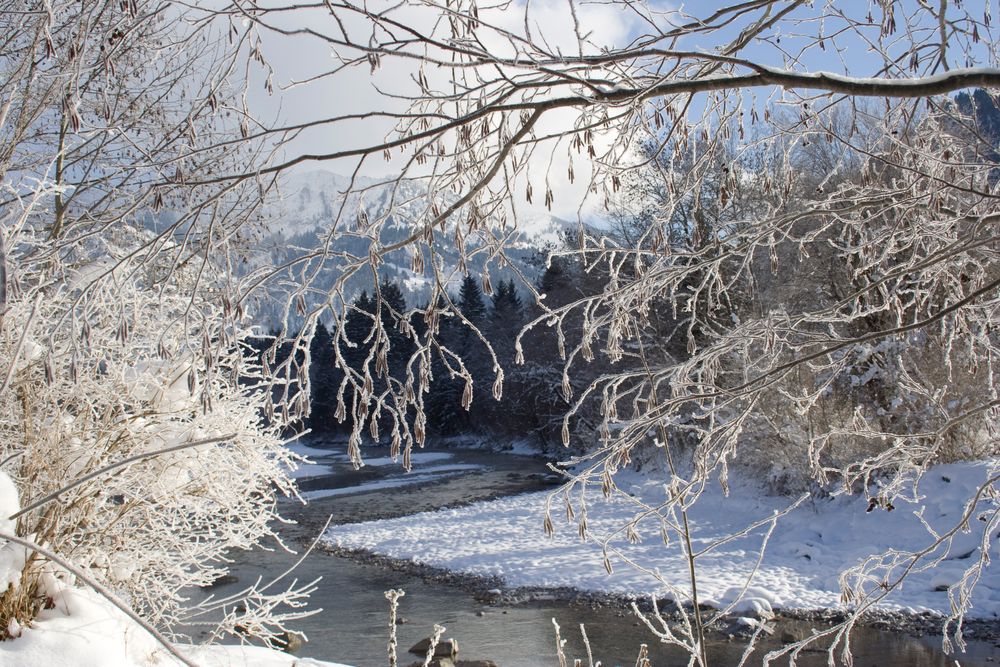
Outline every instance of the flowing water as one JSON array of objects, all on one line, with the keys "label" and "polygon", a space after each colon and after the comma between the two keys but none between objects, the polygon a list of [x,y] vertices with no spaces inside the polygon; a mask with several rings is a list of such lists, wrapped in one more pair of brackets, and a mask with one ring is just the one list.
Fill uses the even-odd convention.
[{"label": "flowing water", "polygon": [[[634,665],[640,644],[648,643],[653,666],[687,665],[686,655],[663,647],[630,612],[611,605],[601,607],[561,600],[535,601],[514,605],[493,605],[463,587],[425,579],[406,570],[342,557],[316,550],[294,572],[299,581],[322,577],[311,603],[324,611],[295,624],[310,640],[300,654],[362,667],[387,665],[388,604],[382,593],[390,589],[404,589],[398,614],[406,621],[397,627],[401,666],[417,659],[404,653],[408,647],[432,633],[435,622],[448,628],[443,636],[456,638],[462,659],[491,659],[501,667],[558,666],[553,618],[561,627],[570,666],[577,657],[589,664],[579,626],[584,625],[596,664],[599,659],[605,667]],[[341,453],[309,452],[320,465],[302,471],[301,488],[314,499],[305,507],[288,505],[287,510],[299,523],[281,530],[287,542],[300,548],[331,514],[335,523],[393,517],[507,494],[547,488],[545,464],[533,458],[453,448],[415,459],[414,472],[404,474],[398,465],[389,465],[382,450],[374,450],[366,456],[375,463],[355,473]],[[857,666],[954,667],[956,659],[942,654],[940,637],[918,637],[861,627],[850,636]],[[278,576],[298,557],[276,549],[236,555],[233,571],[239,581],[216,587],[217,596],[233,592],[257,579]],[[781,647],[783,638],[807,636],[819,623],[785,619],[778,622],[777,631],[760,644],[763,651]],[[744,642],[718,636],[708,646],[711,664],[726,666],[739,664]],[[991,642],[973,641],[958,662],[964,666],[982,666],[1000,663],[1000,649]],[[801,653],[798,664],[811,667],[828,664],[825,652]],[[747,664],[760,664],[759,658]]]}]

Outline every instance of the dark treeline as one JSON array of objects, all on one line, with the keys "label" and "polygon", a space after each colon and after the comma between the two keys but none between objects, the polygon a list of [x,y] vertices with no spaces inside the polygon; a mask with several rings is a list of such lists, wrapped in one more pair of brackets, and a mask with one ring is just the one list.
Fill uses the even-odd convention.
[{"label": "dark treeline", "polygon": [[[352,425],[347,421],[364,368],[376,368],[370,376],[372,397],[392,395],[419,372],[411,358],[429,338],[429,318],[435,328],[431,350],[431,379],[422,406],[428,436],[480,438],[501,442],[525,440],[544,452],[554,452],[564,441],[563,418],[574,399],[603,374],[642,369],[634,349],[625,349],[613,363],[607,354],[588,355],[580,345],[587,318],[601,318],[602,310],[560,309],[607,290],[610,271],[599,259],[584,270],[577,254],[551,256],[536,285],[546,310],[526,288],[506,279],[485,293],[480,277],[470,272],[452,294],[440,296],[433,309],[427,303],[408,310],[400,285],[388,277],[353,299],[340,336],[320,323],[310,345],[311,415],[306,425],[315,432],[347,436]],[[612,215],[607,233],[624,241],[627,248],[649,242],[652,255],[661,243],[676,252],[675,265],[693,252],[703,259],[725,251],[723,240],[737,234],[758,210],[782,196],[783,207],[803,209],[824,189],[861,179],[861,163],[821,142],[796,148],[784,168],[773,156],[746,151],[737,158],[722,144],[698,165],[666,162],[670,147],[653,156],[654,166],[626,185],[625,200],[632,204]],[[678,290],[679,309],[660,294],[650,300],[641,333],[651,364],[664,368],[685,361],[731,321],[757,317],[774,308],[798,310],[816,307],[819,295],[861,288],[857,277],[843,274],[843,261],[828,249],[829,233],[810,249],[812,263],[801,263],[796,243],[777,243],[770,258],[753,256],[751,271],[732,283],[723,301],[710,303],[693,288],[704,278],[695,272]],[[853,375],[866,381],[841,382],[826,403],[840,402],[825,412],[834,425],[848,407],[870,406],[880,424],[892,428],[892,405],[899,402],[895,370],[890,358],[867,357]],[[1000,133],[1000,113],[994,99],[982,90],[955,98],[956,105],[989,140],[981,143],[991,152]],[[609,437],[599,395],[572,413],[570,441],[586,442]],[[784,178],[789,185],[782,193],[768,192],[732,176],[733,171]],[[681,180],[700,169],[711,171],[687,197],[673,197],[666,176]],[[381,415],[375,400],[366,424],[368,440],[387,440],[390,420]],[[872,317],[852,321],[850,336],[888,328],[892,323]],[[701,425],[685,418],[674,425],[678,442],[697,432]],[[515,342],[525,325],[541,318],[521,339],[524,359],[517,364]],[[747,427],[745,437],[756,442],[780,435]],[[498,367],[503,369],[503,395],[495,401],[492,390]],[[775,408],[768,424],[788,424],[796,420]],[[373,327],[384,330],[389,345],[374,342]],[[358,374],[355,383],[344,382],[344,366]],[[618,265],[613,282],[631,279]],[[542,319],[543,313],[562,310],[559,318]],[[566,248],[576,247],[580,240],[565,237]],[[765,414],[770,407],[760,404],[756,413]],[[723,274],[736,269],[721,263]],[[704,313],[695,322],[690,313]],[[337,364],[337,346],[344,364]]]},{"label": "dark treeline", "polygon": [[[563,362],[551,330],[543,325],[527,334],[523,340],[524,364],[515,364],[515,340],[524,326],[543,312],[524,288],[520,290],[513,280],[501,281],[486,295],[479,279],[466,275],[455,293],[439,299],[436,341],[455,356],[434,348],[431,382],[424,404],[428,435],[440,437],[461,436],[490,438],[501,441],[525,440],[546,452],[558,445],[561,419],[568,405],[561,392]],[[345,362],[351,369],[362,369],[365,359],[373,354],[371,334],[377,311],[390,341],[387,362],[389,378],[379,377],[373,392],[379,394],[390,379],[403,380],[408,372],[417,372],[407,364],[418,343],[400,328],[399,316],[408,310],[399,284],[385,279],[377,286],[383,307],[377,309],[375,295],[365,290],[353,300],[342,334],[354,345],[339,345]],[[339,393],[344,390],[344,371],[336,364],[335,332],[320,322],[310,345],[311,414],[307,425],[313,432],[335,435],[348,435],[351,426],[338,415]],[[572,262],[554,258],[538,281],[537,289],[550,307],[581,296],[589,283]],[[427,340],[426,303],[409,314],[417,342]],[[493,399],[494,361],[480,335],[488,342],[505,374],[501,400]],[[472,400],[465,409],[466,380],[458,373],[458,357],[473,377]],[[347,386],[344,399],[349,406],[353,391]]]}]

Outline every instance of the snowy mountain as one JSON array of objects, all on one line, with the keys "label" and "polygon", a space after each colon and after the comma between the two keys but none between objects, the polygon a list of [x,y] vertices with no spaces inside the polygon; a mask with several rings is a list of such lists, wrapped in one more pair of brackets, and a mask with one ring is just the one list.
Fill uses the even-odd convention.
[{"label": "snowy mountain", "polygon": [[[264,211],[270,222],[247,271],[269,265],[290,266],[270,282],[272,299],[258,301],[257,317],[270,326],[280,320],[284,295],[307,282],[311,285],[306,303],[324,302],[332,292],[337,299],[351,300],[363,290],[371,290],[373,278],[368,268],[357,269],[357,261],[366,259],[375,239],[371,223],[385,219],[391,209],[395,214],[385,221],[378,241],[383,247],[405,239],[415,230],[414,222],[429,204],[425,190],[411,182],[392,183],[360,177],[351,182],[348,177],[324,171],[312,171],[290,176],[281,187],[281,199]],[[489,272],[492,282],[515,278],[518,272],[534,282],[544,269],[545,252],[559,243],[564,232],[577,226],[552,216],[536,214],[518,217],[516,230],[512,224],[506,257],[515,269],[490,261]],[[379,277],[398,282],[410,306],[422,305],[430,299],[434,272],[428,252],[424,254],[425,271],[413,271],[413,257],[407,249],[388,254],[378,270]],[[454,290],[462,278],[461,259],[450,230],[446,230],[433,245],[433,262],[440,274]],[[474,275],[481,273],[488,253],[473,253],[465,269]],[[472,237],[467,242],[467,249],[473,251],[482,244]],[[309,257],[325,246],[325,257]]]}]

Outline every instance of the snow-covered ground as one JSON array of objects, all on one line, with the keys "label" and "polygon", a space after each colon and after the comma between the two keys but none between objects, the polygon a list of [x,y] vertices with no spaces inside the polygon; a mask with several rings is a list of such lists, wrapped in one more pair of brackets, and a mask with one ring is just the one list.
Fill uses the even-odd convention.
[{"label": "snow-covered ground", "polygon": [[[561,498],[553,502],[554,537],[544,535],[543,518],[548,492],[528,494],[404,518],[330,527],[325,539],[336,546],[359,549],[466,573],[501,576],[509,587],[564,587],[624,594],[663,593],[662,580],[683,588],[687,583],[687,567],[676,539],[669,547],[662,543],[659,520],[645,518],[635,527],[641,542],[630,545],[623,530],[639,509],[634,500],[655,504],[664,497],[662,481],[631,474],[615,480],[635,497],[605,500],[598,490],[588,494],[588,542],[580,541],[576,522],[560,521],[563,510]],[[805,502],[778,522],[747,595],[751,603],[787,609],[840,608],[839,574],[868,556],[890,549],[919,550],[933,541],[917,512],[936,531],[956,524],[967,500],[992,470],[986,463],[937,466],[925,474],[917,502],[897,502],[895,511],[871,510],[863,496],[846,496]],[[691,511],[695,551],[788,507],[789,498],[769,496],[751,483],[733,483],[728,498],[717,488],[709,489]],[[982,524],[973,520],[970,533],[959,533],[942,561],[930,571],[916,572],[886,600],[884,608],[909,611],[946,613],[950,607],[947,589],[978,559]],[[699,558],[699,587],[703,600],[718,606],[733,601],[758,559],[765,526],[710,550]],[[1000,615],[1000,567],[987,568],[973,598],[972,617],[990,618]],[[612,574],[606,573],[600,543],[610,536]]]},{"label": "snow-covered ground", "polygon": [[[310,446],[300,441],[295,441],[286,445],[292,452],[311,460],[320,460],[343,464],[350,464],[350,458],[345,446],[335,449],[323,449]],[[429,463],[438,463],[454,458],[453,454],[445,452],[412,452],[411,457],[411,467],[416,469]],[[394,458],[387,456],[379,457],[363,457],[363,467],[383,467],[390,466],[401,469],[402,456]],[[309,467],[315,463],[305,463],[290,473],[298,478],[323,473],[312,471]],[[330,468],[327,466],[316,466],[322,468]]]},{"label": "snow-covered ground", "polygon": [[[43,611],[31,627],[23,628],[16,639],[0,642],[0,665],[53,667],[181,667],[181,662],[175,658],[152,636],[100,596],[89,590],[62,585],[53,597],[54,607]],[[298,657],[266,648],[249,646],[203,646],[177,645],[179,652],[199,667],[345,667],[333,663]]]},{"label": "snow-covered ground", "polygon": [[[6,631],[14,638],[0,642],[0,665],[16,667],[172,667],[182,664],[149,632],[100,594],[74,582],[74,576],[52,563],[40,582],[41,592],[53,602],[48,608],[42,610],[30,625],[23,627],[12,619]],[[176,650],[198,667],[345,667],[333,663],[297,657],[266,648],[249,646],[207,646],[175,645]],[[27,555],[26,548],[5,540],[0,540],[0,589],[5,590],[9,584],[16,584]],[[16,488],[8,476],[0,471],[0,531],[13,533],[15,523],[5,518],[18,511],[19,503]]]},{"label": "snow-covered ground", "polygon": [[410,486],[436,481],[474,470],[480,470],[481,466],[470,464],[452,464],[446,465],[424,467],[418,472],[414,470],[407,474],[363,483],[355,485],[312,491],[300,492],[301,497],[307,501],[330,497],[345,495],[351,495],[373,491]]},{"label": "snow-covered ground", "polygon": [[[363,458],[363,468],[380,468],[379,478],[359,482],[348,477],[349,484],[302,492],[301,497],[307,501],[343,495],[351,495],[368,492],[423,484],[444,479],[475,470],[484,469],[481,465],[461,463],[449,463],[455,455],[445,452],[414,452],[411,456],[411,471],[405,471],[401,464],[401,457],[394,458],[387,456],[369,457]],[[287,445],[293,452],[306,458],[306,462],[302,462],[289,471],[290,476],[298,480],[334,474],[351,468],[350,458],[344,448],[327,450],[313,447],[298,441]]]}]

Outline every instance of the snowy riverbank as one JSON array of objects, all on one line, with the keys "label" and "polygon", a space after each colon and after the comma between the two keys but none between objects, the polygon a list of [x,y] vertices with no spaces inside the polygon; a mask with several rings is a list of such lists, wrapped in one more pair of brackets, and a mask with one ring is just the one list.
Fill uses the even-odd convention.
[{"label": "snowy riverbank", "polygon": [[[296,657],[272,649],[252,646],[222,646],[166,645],[129,616],[107,598],[89,588],[68,571],[52,563],[41,577],[38,593],[47,597],[48,603],[29,624],[24,626],[12,618],[6,629],[11,638],[0,642],[0,665],[62,667],[164,667],[183,664],[178,656],[199,667],[345,667],[335,663]],[[30,552],[25,547],[9,541],[0,541],[0,591],[19,582],[22,568]],[[7,518],[19,510],[18,494],[10,478],[0,471],[0,531],[13,534],[15,523]]]},{"label": "snowy riverbank", "polygon": [[[646,518],[635,526],[641,542],[630,545],[622,529],[646,503],[654,503],[662,494],[662,482],[632,474],[616,481],[635,497],[605,500],[598,491],[588,495],[588,542],[579,540],[576,524],[555,520],[556,535],[546,537],[543,530],[544,509],[549,492],[538,492],[404,518],[330,527],[324,540],[338,549],[361,550],[475,576],[501,578],[506,587],[563,588],[623,595],[665,595],[664,581],[683,588],[687,581],[687,567],[677,543],[664,547],[657,520]],[[917,500],[897,503],[895,511],[871,510],[863,497],[850,496],[808,501],[780,520],[761,559],[760,548],[766,525],[719,545],[716,541],[769,517],[788,506],[790,499],[767,495],[750,483],[734,483],[727,498],[716,488],[707,491],[691,512],[695,550],[712,548],[698,560],[702,600],[719,608],[733,600],[760,559],[744,604],[791,611],[844,610],[838,580],[840,573],[872,555],[891,549],[916,551],[934,542],[927,528],[941,530],[957,523],[966,501],[991,470],[988,464],[959,464],[934,467],[921,482]],[[880,610],[920,614],[947,614],[951,604],[948,590],[979,557],[980,523],[973,521],[970,532],[957,534],[951,543],[928,555],[939,562],[923,571],[916,571],[880,605]],[[986,567],[972,600],[971,617],[988,620],[1000,615],[1000,567]],[[613,573],[605,571],[601,544],[607,538]],[[554,502],[554,515],[562,512],[561,500]]]}]

